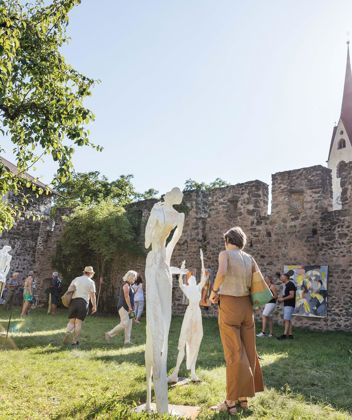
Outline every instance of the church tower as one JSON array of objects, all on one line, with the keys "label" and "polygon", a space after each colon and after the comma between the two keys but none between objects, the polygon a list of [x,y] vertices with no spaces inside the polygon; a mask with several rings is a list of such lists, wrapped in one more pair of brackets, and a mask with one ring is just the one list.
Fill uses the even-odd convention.
[{"label": "church tower", "polygon": [[349,42],[347,42],[347,57],[345,77],[344,88],[342,102],[341,112],[338,124],[333,129],[333,130],[328,159],[328,166],[332,171],[333,204],[333,209],[336,210],[341,209],[341,192],[339,167],[341,162],[348,162],[352,161],[352,78],[349,49]]}]

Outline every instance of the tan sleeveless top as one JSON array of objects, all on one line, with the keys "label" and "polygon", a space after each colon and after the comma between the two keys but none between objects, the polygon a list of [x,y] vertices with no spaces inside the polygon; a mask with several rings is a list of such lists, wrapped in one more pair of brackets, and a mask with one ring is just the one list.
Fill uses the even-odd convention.
[{"label": "tan sleeveless top", "polygon": [[246,296],[250,295],[250,291],[252,276],[252,268],[253,260],[251,256],[241,250],[234,250],[230,251],[226,251],[227,257],[227,272],[224,279],[219,291],[219,294],[239,297]]}]

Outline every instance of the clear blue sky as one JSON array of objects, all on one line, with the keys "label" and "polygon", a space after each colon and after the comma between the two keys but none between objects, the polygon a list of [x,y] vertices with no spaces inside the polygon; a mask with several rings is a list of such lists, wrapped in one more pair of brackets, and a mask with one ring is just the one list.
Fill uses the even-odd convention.
[{"label": "clear blue sky", "polygon": [[[269,183],[271,174],[279,171],[326,163],[333,124],[339,118],[345,69],[347,32],[352,29],[352,0],[178,0],[172,1],[158,0],[84,0],[72,13],[69,28],[71,43],[63,50],[68,62],[86,75],[102,80],[87,103],[96,115],[96,120],[90,127],[93,140],[104,147],[102,154],[86,148],[76,152],[74,162],[77,171],[98,170],[112,180],[123,174],[134,174],[136,187],[141,192],[152,186],[162,192],[174,186],[182,187],[186,178],[209,182],[219,177],[233,183],[259,179]],[[53,167],[48,164],[38,168],[37,175],[42,174],[44,181],[49,182]]]}]

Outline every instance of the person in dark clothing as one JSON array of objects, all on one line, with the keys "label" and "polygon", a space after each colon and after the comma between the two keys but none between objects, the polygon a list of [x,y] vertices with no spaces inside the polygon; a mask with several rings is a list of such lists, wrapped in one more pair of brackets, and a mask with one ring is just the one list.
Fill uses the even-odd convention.
[{"label": "person in dark clothing", "polygon": [[120,318],[120,323],[115,327],[111,330],[105,333],[105,337],[106,341],[110,341],[111,338],[117,335],[124,330],[125,335],[124,340],[125,345],[131,344],[131,338],[132,322],[134,306],[134,293],[132,285],[136,280],[138,275],[137,271],[129,270],[123,278],[123,284],[120,291],[118,303],[117,308]]},{"label": "person in dark clothing", "polygon": [[295,273],[291,270],[281,276],[281,281],[285,284],[284,291],[284,295],[278,298],[278,302],[283,302],[284,306],[283,308],[284,326],[284,332],[278,339],[280,340],[290,338],[288,339],[293,339],[292,328],[292,316],[295,308],[296,302],[296,291],[297,289],[293,281],[289,278]]},{"label": "person in dark clothing", "polygon": [[62,292],[62,282],[57,272],[53,272],[52,275],[51,285],[50,287],[51,301],[50,312],[51,316],[56,314],[58,305],[60,301],[60,297]]},{"label": "person in dark clothing", "polygon": [[10,277],[6,284],[6,299],[5,297],[6,309],[8,310],[13,306],[15,298],[16,292],[19,286],[19,282],[18,280],[19,274],[18,272],[14,272]]}]

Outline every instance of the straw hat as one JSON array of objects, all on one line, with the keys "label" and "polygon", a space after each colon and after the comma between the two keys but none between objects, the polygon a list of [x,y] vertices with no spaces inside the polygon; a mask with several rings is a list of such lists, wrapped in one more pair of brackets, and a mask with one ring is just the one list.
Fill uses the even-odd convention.
[{"label": "straw hat", "polygon": [[95,274],[95,273],[92,266],[86,266],[84,269],[83,273],[84,271],[84,273]]}]

